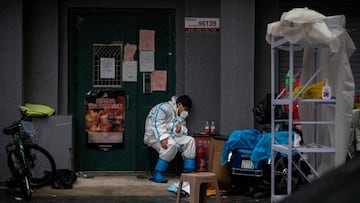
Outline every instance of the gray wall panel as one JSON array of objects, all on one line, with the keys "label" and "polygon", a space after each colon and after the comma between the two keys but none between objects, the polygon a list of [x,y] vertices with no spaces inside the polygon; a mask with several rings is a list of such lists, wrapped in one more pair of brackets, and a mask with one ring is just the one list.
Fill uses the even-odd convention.
[{"label": "gray wall panel", "polygon": [[253,128],[253,115],[251,109],[253,106],[254,79],[254,22],[255,2],[250,0],[242,1],[233,0],[229,1],[221,0],[221,23],[222,27],[221,38],[221,84],[220,88],[221,108],[221,133],[227,135],[236,129],[244,129]]},{"label": "gray wall panel", "polygon": [[57,110],[58,102],[58,58],[59,54],[58,25],[58,8],[57,1],[37,0],[24,3],[24,31],[27,35],[24,35],[24,71],[25,75],[24,80],[24,102],[45,104]]},{"label": "gray wall panel", "polygon": [[[220,32],[200,31],[187,31],[185,35],[185,92],[192,97],[194,105],[189,118],[189,129],[195,132],[202,132],[205,124],[205,120],[209,119],[213,119],[219,131],[220,109],[220,68]],[[195,1],[187,0],[185,3],[185,17],[214,18],[220,18],[219,13],[220,4],[218,0],[206,1],[206,9],[204,9],[204,2],[199,0]]]},{"label": "gray wall panel", "polygon": [[[0,111],[2,115],[0,118],[0,129],[9,125],[20,117],[19,107],[22,103],[23,91],[22,77],[23,73],[22,70],[23,62],[22,64],[23,57],[22,48],[23,44],[22,37],[23,37],[22,30],[22,21],[23,17],[22,10],[22,0],[15,0],[13,1],[0,1],[0,56],[0,76],[1,100]],[[4,136],[1,132],[0,141],[0,151],[1,149],[0,158],[0,179],[11,176],[7,166],[7,158],[5,153],[5,145],[11,140],[9,136]]]}]

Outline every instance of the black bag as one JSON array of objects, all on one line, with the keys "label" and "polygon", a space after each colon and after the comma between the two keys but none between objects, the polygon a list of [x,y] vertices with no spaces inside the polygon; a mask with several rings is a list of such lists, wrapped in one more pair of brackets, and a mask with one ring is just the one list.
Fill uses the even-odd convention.
[{"label": "black bag", "polygon": [[[270,124],[271,120],[271,95],[270,93],[266,95],[266,96],[257,106],[252,109],[255,119],[259,124]],[[275,108],[275,119],[287,119],[288,117],[287,113],[283,105],[276,105]]]},{"label": "black bag", "polygon": [[71,189],[73,188],[73,184],[77,179],[76,173],[68,169],[58,169],[56,172],[52,186],[53,189]]}]

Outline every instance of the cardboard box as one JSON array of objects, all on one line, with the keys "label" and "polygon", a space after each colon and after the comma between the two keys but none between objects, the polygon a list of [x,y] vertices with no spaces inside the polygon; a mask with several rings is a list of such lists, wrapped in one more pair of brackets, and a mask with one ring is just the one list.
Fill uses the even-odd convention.
[{"label": "cardboard box", "polygon": [[209,167],[209,171],[214,172],[218,178],[218,182],[220,189],[228,189],[231,185],[232,184],[231,179],[231,169],[229,164],[225,164],[223,167],[221,164],[221,156],[223,149],[224,144],[226,143],[226,139],[224,138],[219,139],[219,138],[214,137],[210,137],[209,152],[209,159],[208,163]]}]

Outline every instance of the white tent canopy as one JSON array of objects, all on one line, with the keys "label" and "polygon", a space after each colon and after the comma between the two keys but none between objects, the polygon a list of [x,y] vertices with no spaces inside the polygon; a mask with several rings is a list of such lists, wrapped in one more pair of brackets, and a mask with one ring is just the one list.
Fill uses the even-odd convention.
[{"label": "white tent canopy", "polygon": [[[334,147],[336,151],[335,156],[331,156],[323,154],[317,156],[316,163],[319,174],[345,163],[350,136],[355,86],[352,71],[349,63],[349,59],[355,50],[355,45],[345,29],[345,15],[329,16],[325,16],[313,10],[306,8],[295,8],[282,14],[280,21],[268,24],[266,39],[271,44],[271,37],[285,37],[288,41],[304,46],[303,65],[300,84],[304,85],[310,78],[315,73],[315,69],[322,68],[316,79],[318,81],[326,79],[332,88],[332,96],[336,96],[336,104],[332,105],[319,105],[316,117],[317,120],[335,120],[335,125],[318,125],[315,133],[315,125],[303,125],[302,127],[304,142],[307,144],[314,142],[315,136],[318,135],[317,143]],[[307,104],[299,103],[299,112],[301,120],[310,120],[315,119],[314,110],[314,104]],[[316,56],[314,53],[314,48],[318,48]]]}]

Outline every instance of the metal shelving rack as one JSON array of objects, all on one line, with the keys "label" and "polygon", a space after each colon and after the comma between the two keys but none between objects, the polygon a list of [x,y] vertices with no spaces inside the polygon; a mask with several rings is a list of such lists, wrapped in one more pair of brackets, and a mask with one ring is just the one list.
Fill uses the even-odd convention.
[{"label": "metal shelving rack", "polygon": [[[315,105],[328,104],[334,104],[336,103],[335,99],[326,100],[318,99],[296,99],[299,95],[316,77],[320,71],[319,67],[311,78],[305,84],[301,91],[292,98],[293,93],[294,75],[294,51],[302,49],[300,46],[292,43],[283,38],[277,39],[273,37],[271,45],[271,118],[272,150],[271,179],[271,196],[272,202],[278,202],[292,193],[292,174],[293,164],[299,171],[300,169],[293,163],[292,156],[293,152],[297,152],[301,156],[312,172],[316,177],[320,177],[316,170],[316,166],[314,167],[307,160],[302,153],[335,153],[335,149],[331,147],[326,146],[315,143],[314,145],[303,145],[299,147],[293,146],[293,139],[292,134],[293,128],[293,124],[310,125],[315,125],[328,124],[335,124],[333,120],[329,121],[311,120],[293,120],[293,102],[296,101],[299,103],[306,102],[314,103]],[[289,52],[289,98],[282,98],[280,93],[279,95],[275,95],[275,61],[276,51],[282,47],[286,47]],[[274,152],[280,152],[286,154],[287,158],[287,194],[275,194],[275,165],[274,167],[275,159]],[[285,122],[288,124],[288,145],[282,145],[275,143],[275,129],[276,123]],[[275,117],[275,109],[276,105],[288,105],[288,119],[276,120]],[[300,171],[301,175],[303,175],[305,179],[309,181],[307,177]]]}]

